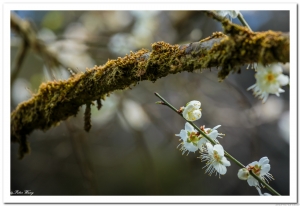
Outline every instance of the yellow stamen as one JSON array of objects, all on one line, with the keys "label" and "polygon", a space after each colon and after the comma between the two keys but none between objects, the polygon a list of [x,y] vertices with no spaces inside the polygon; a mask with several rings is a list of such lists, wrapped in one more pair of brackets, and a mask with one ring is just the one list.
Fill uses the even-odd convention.
[{"label": "yellow stamen", "polygon": [[269,82],[271,82],[275,80],[275,75],[274,77],[273,73],[268,73],[267,77],[266,75],[266,80]]},{"label": "yellow stamen", "polygon": [[218,162],[222,161],[221,160],[220,156],[218,155],[217,151],[214,151],[214,155],[213,153],[214,159]]}]

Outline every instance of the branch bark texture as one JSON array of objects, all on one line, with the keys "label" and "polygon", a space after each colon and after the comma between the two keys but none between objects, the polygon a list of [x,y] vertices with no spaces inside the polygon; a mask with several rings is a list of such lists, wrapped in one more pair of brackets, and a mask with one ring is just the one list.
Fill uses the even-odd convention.
[{"label": "branch bark texture", "polygon": [[38,129],[45,131],[72,116],[76,115],[81,105],[88,104],[93,101],[103,99],[115,90],[123,90],[135,85],[140,81],[147,80],[154,82],[158,79],[168,75],[186,71],[191,72],[200,68],[200,70],[213,67],[220,67],[218,75],[221,81],[230,73],[238,71],[242,65],[260,61],[263,65],[275,62],[289,62],[289,36],[280,32],[271,31],[254,33],[243,27],[233,24],[227,20],[221,19],[226,35],[220,32],[213,33],[213,35],[198,42],[182,45],[173,45],[163,42],[157,42],[152,45],[152,50],[150,51],[143,49],[115,60],[108,60],[106,64],[89,69],[84,73],[79,73],[63,81],[53,81],[41,84],[39,90],[31,99],[18,105],[16,109],[11,113],[11,140],[20,143],[20,157],[23,157],[25,153],[30,152],[26,138],[33,130]]}]

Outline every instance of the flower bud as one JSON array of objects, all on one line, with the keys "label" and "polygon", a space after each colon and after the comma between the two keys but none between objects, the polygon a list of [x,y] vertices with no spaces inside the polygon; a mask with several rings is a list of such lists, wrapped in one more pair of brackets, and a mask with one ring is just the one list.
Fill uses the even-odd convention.
[{"label": "flower bud", "polygon": [[237,175],[239,179],[243,180],[247,180],[249,176],[250,175],[248,170],[245,168],[243,168],[239,170]]},{"label": "flower bud", "polygon": [[188,102],[185,108],[184,109],[182,114],[185,119],[189,121],[194,121],[200,119],[202,115],[200,108],[201,107],[201,103],[198,101],[195,100]]}]

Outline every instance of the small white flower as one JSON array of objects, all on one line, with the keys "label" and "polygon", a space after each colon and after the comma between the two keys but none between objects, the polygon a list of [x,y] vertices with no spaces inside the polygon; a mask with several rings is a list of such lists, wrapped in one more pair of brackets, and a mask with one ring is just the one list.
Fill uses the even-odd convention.
[{"label": "small white flower", "polygon": [[202,115],[200,107],[201,107],[201,103],[198,101],[195,100],[188,102],[185,108],[184,109],[182,114],[185,119],[189,121],[195,121],[201,118]]},{"label": "small white flower", "polygon": [[222,146],[218,144],[213,146],[211,143],[206,143],[206,148],[204,149],[204,153],[201,153],[200,157],[202,161],[207,161],[205,166],[203,168],[207,167],[205,171],[205,173],[207,173],[210,175],[214,173],[215,171],[216,175],[219,173],[219,178],[221,174],[222,175],[226,174],[227,170],[226,166],[227,167],[231,165],[229,161],[224,156],[224,150]]},{"label": "small white flower", "polygon": [[273,196],[271,194],[267,193],[262,194],[262,193],[259,187],[256,187],[256,189],[257,189],[260,196]]},{"label": "small white flower", "polygon": [[243,180],[247,180],[248,179],[250,174],[248,170],[245,168],[243,168],[239,170],[237,175],[239,179]]},{"label": "small white flower", "polygon": [[[258,161],[260,162],[255,161],[251,163],[246,167],[250,172],[251,169],[253,173],[260,177],[263,181],[268,182],[268,178],[270,180],[274,179],[272,175],[269,173],[270,169],[269,159],[267,157],[263,157]],[[252,176],[250,174],[247,180],[247,181],[250,187],[251,186],[259,187],[259,182]]]},{"label": "small white flower", "polygon": [[182,142],[177,146],[179,147],[180,145],[180,152],[181,150],[183,155],[186,152],[188,152],[187,154],[189,154],[189,152],[195,152],[196,151],[199,149],[198,144],[199,139],[199,134],[190,123],[186,122],[185,126],[185,130],[181,130],[180,134],[175,134],[175,135],[180,137]]},{"label": "small white flower", "polygon": [[233,18],[236,18],[240,12],[238,11],[240,10],[216,10],[215,12],[221,16],[224,17],[228,15]]},{"label": "small white flower", "polygon": [[271,94],[276,94],[278,97],[284,90],[280,87],[287,85],[289,82],[289,77],[283,74],[282,73],[282,69],[280,65],[278,64],[272,64],[266,67],[259,63],[258,64],[257,68],[257,72],[255,75],[256,80],[256,84],[253,85],[248,88],[248,90],[252,89],[255,96],[259,97],[263,102],[264,103],[267,99],[270,93]]},{"label": "small white flower", "polygon": [[[218,143],[217,137],[223,138],[219,135],[225,135],[221,133],[218,133],[218,128],[222,126],[220,125],[218,125],[216,126],[215,127],[211,129],[212,128],[205,128],[205,126],[201,126],[200,129],[205,133],[213,140]],[[207,142],[209,142],[204,136],[200,134],[199,138],[200,138],[198,145],[199,145],[199,148],[202,152],[205,147]]]}]

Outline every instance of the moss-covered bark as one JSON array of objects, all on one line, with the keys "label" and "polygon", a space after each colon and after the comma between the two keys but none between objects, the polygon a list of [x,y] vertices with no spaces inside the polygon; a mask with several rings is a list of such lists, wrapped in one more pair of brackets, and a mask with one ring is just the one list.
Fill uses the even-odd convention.
[{"label": "moss-covered bark", "polygon": [[105,96],[116,90],[122,90],[135,85],[140,81],[145,80],[155,81],[162,77],[184,71],[192,72],[197,69],[202,69],[214,67],[221,68],[218,75],[221,80],[227,76],[230,71],[234,72],[239,70],[241,65],[259,61],[265,64],[276,62],[289,62],[289,37],[279,32],[270,31],[253,33],[246,29],[237,25],[227,24],[225,20],[224,29],[228,36],[220,32],[215,33],[211,36],[198,42],[182,45],[173,45],[163,42],[159,42],[152,44],[152,51],[143,49],[115,60],[109,60],[105,65],[99,66],[89,69],[84,73],[79,73],[64,81],[53,81],[41,84],[37,93],[29,100],[18,105],[16,109],[11,113],[11,140],[20,143],[20,157],[23,157],[29,150],[26,138],[33,130],[38,129],[45,131],[72,116],[76,115],[81,105],[85,104],[89,104],[93,101],[97,100],[98,104],[101,104],[99,100],[105,98]]}]

